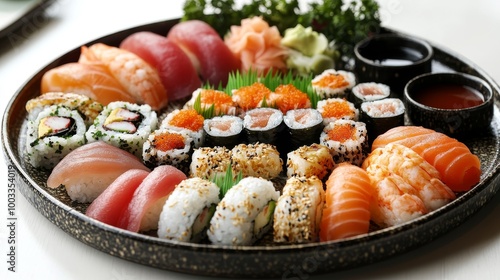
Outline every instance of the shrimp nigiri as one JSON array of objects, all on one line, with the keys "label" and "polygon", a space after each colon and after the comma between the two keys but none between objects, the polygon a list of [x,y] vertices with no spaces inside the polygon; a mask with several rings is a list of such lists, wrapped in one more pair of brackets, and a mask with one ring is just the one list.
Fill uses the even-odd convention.
[{"label": "shrimp nigiri", "polygon": [[374,139],[372,150],[386,145],[390,143],[396,143],[407,147],[413,150],[436,168],[441,175],[443,182],[454,191],[459,192],[467,191],[480,181],[481,171],[481,166],[479,158],[471,152],[467,146],[457,140],[446,135],[427,128],[412,126],[401,126],[392,129]]},{"label": "shrimp nigiri", "polygon": [[89,47],[82,46],[79,62],[83,64],[98,65],[105,66],[111,75],[116,78],[123,87],[134,96],[137,103],[146,104],[150,105],[155,111],[164,108],[168,102],[168,98],[167,93],[163,85],[156,69],[141,58],[132,52],[100,43],[97,43]]},{"label": "shrimp nigiri", "polygon": [[322,217],[320,229],[320,241],[336,240],[369,232],[370,218],[370,202],[372,195],[372,191],[370,179],[364,170],[356,166],[349,163],[341,163],[333,170],[326,183],[326,202]]}]

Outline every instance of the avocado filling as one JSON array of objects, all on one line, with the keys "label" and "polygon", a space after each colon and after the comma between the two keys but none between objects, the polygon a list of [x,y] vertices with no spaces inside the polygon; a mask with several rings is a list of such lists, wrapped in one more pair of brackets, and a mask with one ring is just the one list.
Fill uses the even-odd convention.
[{"label": "avocado filling", "polygon": [[276,206],[276,202],[272,200],[268,202],[268,203],[263,209],[256,217],[255,221],[254,222],[254,235],[257,239],[261,237],[272,224],[272,222],[274,211]]}]

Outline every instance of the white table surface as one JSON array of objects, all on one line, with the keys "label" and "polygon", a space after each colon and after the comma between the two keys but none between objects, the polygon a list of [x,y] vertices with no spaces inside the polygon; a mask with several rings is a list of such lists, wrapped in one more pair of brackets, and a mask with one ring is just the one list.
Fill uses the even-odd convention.
[{"label": "white table surface", "polygon": [[[0,107],[2,113],[9,99],[24,82],[45,65],[67,51],[95,38],[133,26],[178,17],[182,14],[182,1],[143,0],[139,1],[56,0],[48,11],[49,18],[37,17],[34,24],[25,27],[21,35],[0,41]],[[2,159],[0,166],[0,220],[0,279],[109,279],[205,279],[209,278],[164,271],[133,263],[108,255],[81,243],[52,224],[45,218],[18,192],[16,205],[17,225],[16,237],[17,245],[15,273],[7,271],[8,236],[7,229],[7,167]],[[455,230],[422,247],[397,257],[371,265],[348,271],[317,276],[306,276],[310,279],[363,279],[367,278],[396,279],[500,279],[500,195],[496,195],[481,211]],[[500,25],[500,1],[496,0],[442,0],[438,1],[380,0],[384,25],[425,39],[454,51],[471,60],[496,80],[500,82],[500,40],[497,35]]]}]

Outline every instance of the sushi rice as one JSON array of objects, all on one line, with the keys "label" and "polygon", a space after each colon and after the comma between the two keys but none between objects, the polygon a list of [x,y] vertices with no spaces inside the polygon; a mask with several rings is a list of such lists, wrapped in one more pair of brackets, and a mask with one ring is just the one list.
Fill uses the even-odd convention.
[{"label": "sushi rice", "polygon": [[335,164],[329,150],[326,146],[315,143],[303,146],[287,154],[287,177],[289,178],[294,176],[305,177],[309,177],[316,176],[321,180],[327,176],[334,168]]},{"label": "sushi rice", "polygon": [[[139,105],[126,102],[116,101],[108,104],[95,120],[93,125],[88,130],[86,133],[87,142],[93,142],[101,140],[114,146],[120,148],[133,154],[139,158],[142,158],[143,146],[148,137],[157,127],[158,120],[156,114],[149,105]],[[115,109],[123,109],[133,114],[138,114],[140,119],[138,125],[128,121],[118,121],[133,127],[136,132],[130,131],[131,132],[117,130],[106,128],[105,124]]]},{"label": "sushi rice", "polygon": [[183,171],[187,171],[190,161],[190,157],[194,141],[188,133],[184,130],[180,131],[165,129],[158,129],[149,135],[143,146],[143,151],[142,156],[144,163],[148,166],[153,167],[166,164],[171,165]]},{"label": "sushi rice", "polygon": [[221,146],[214,147],[201,147],[194,150],[191,161],[190,168],[190,177],[198,177],[208,179],[210,180],[216,176],[224,176],[227,170],[231,163],[231,151],[225,147]]},{"label": "sushi rice", "polygon": [[328,147],[335,163],[348,162],[358,166],[360,166],[367,155],[368,145],[367,129],[365,123],[361,122],[357,122],[350,120],[338,120],[327,125],[324,129],[320,137],[320,144]]},{"label": "sushi rice", "polygon": [[[70,152],[86,143],[85,137],[86,125],[79,112],[75,110],[71,110],[65,107],[56,105],[53,105],[42,110],[38,115],[35,120],[28,121],[26,144],[26,150],[29,161],[32,166],[36,168],[52,169],[64,157]],[[64,119],[74,120],[73,127],[68,127],[68,131],[63,136],[52,132],[52,127],[47,127],[47,134],[42,131],[45,121],[49,118],[59,118]]]},{"label": "sushi rice", "polygon": [[315,77],[311,82],[314,90],[319,95],[320,99],[335,98],[347,98],[350,90],[354,87],[356,83],[356,79],[354,73],[346,71],[341,70],[327,69],[320,74]]},{"label": "sushi rice", "polygon": [[[251,177],[246,177],[230,189],[218,205],[210,223],[210,227],[207,233],[209,239],[213,244],[224,245],[251,245],[272,227],[272,217],[275,206],[269,206],[279,199],[279,192],[275,190],[272,182],[261,178]],[[261,213],[270,218],[265,220],[266,224],[262,224],[257,221]]]},{"label": "sushi rice", "polygon": [[233,174],[238,174],[240,171],[244,177],[250,176],[259,177],[266,179],[271,179],[279,176],[283,168],[283,162],[278,151],[274,145],[262,143],[257,143],[253,144],[240,144],[234,147],[231,151],[231,162],[233,170]]}]

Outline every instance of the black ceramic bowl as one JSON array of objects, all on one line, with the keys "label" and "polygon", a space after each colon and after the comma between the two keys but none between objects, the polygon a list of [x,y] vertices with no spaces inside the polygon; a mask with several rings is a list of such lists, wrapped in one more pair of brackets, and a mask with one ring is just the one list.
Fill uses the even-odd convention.
[{"label": "black ceramic bowl", "polygon": [[404,98],[407,112],[410,119],[415,125],[419,125],[439,131],[452,136],[464,136],[469,133],[481,130],[490,125],[493,115],[493,111],[494,101],[492,89],[487,82],[475,76],[463,73],[429,73],[418,76],[409,81],[404,90],[405,93]]},{"label": "black ceramic bowl", "polygon": [[421,74],[431,72],[433,49],[430,44],[422,40],[398,34],[380,34],[363,40],[356,44],[354,49],[355,55],[355,71],[357,75],[358,82],[376,82],[388,85],[396,96],[402,98],[405,85],[411,79]]}]

